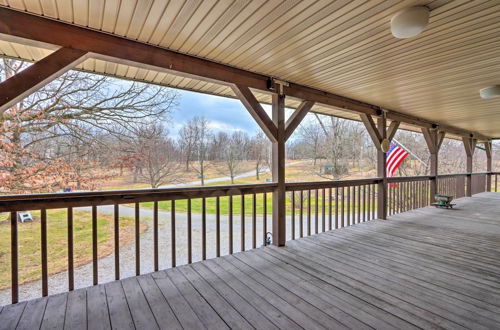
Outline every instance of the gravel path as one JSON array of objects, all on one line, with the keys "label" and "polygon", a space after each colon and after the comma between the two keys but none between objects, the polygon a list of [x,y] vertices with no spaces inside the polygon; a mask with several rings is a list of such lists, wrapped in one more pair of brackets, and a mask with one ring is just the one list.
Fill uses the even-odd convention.
[{"label": "gravel path", "polygon": [[[147,226],[147,230],[140,236],[141,268],[141,274],[153,272],[153,234],[152,219],[153,213],[151,209],[141,208],[141,219]],[[159,211],[159,266],[161,270],[171,266],[171,257],[170,230],[171,226],[170,213]],[[176,252],[178,265],[187,263],[187,218],[185,214],[176,213]],[[135,244],[133,240],[120,248],[120,269],[122,278],[135,276]],[[201,214],[192,214],[192,224],[193,262],[201,259]],[[114,253],[98,260],[99,283],[114,281]],[[93,272],[91,263],[75,268],[75,288],[87,287],[92,285]],[[68,285],[68,273],[65,271],[60,273],[49,276],[49,295],[67,291]],[[212,258],[216,256],[215,247],[215,215],[207,215],[207,258]],[[32,299],[41,296],[41,279],[27,284],[20,285],[19,290],[20,300]],[[221,255],[228,254],[228,216],[221,216]],[[241,241],[241,229],[240,216],[235,214],[233,222],[234,237],[233,246],[234,252],[240,251]],[[246,249],[252,248],[252,219],[250,215],[245,216],[245,243]],[[261,246],[263,238],[262,217],[257,217],[257,247]],[[0,290],[0,305],[10,304],[11,294],[10,289]],[[120,215],[134,217],[134,209],[126,206],[120,206]],[[113,214],[113,206],[99,206],[98,213]],[[272,227],[272,221],[268,215],[268,232]],[[84,210],[87,208],[78,208]]]}]

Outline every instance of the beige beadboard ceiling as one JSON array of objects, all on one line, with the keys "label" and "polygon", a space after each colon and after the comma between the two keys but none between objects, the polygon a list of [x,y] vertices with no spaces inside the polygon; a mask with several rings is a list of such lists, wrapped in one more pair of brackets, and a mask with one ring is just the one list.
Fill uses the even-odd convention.
[{"label": "beige beadboard ceiling", "polygon": [[[500,83],[500,0],[457,0],[411,1],[371,0],[364,1],[324,0],[122,0],[0,0],[0,5],[133,39],[259,73],[338,94],[393,110],[472,131],[491,137],[500,137],[500,98],[484,100],[479,97],[479,89]],[[87,59],[78,69],[218,95],[235,97],[228,87],[212,83],[95,59]],[[403,40],[394,38],[390,32],[390,18],[400,9],[415,5],[426,5],[431,11],[430,25],[417,37]],[[0,40],[0,54],[12,57],[35,61],[49,54],[50,50]],[[357,120],[357,115],[330,107],[315,104],[313,111]],[[260,102],[270,102],[270,96],[263,93],[255,93]],[[288,99],[287,106],[296,107],[300,100]]]}]

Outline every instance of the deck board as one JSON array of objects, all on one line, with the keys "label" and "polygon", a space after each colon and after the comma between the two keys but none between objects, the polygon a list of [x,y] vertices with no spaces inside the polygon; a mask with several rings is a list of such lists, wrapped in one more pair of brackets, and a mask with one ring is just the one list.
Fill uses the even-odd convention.
[{"label": "deck board", "polygon": [[60,328],[73,329],[147,328],[190,329],[220,329],[229,328],[290,329],[309,328],[368,329],[372,328],[395,329],[433,328],[452,329],[491,329],[500,327],[500,217],[500,193],[483,193],[458,200],[456,210],[445,210],[428,207],[392,216],[388,221],[377,220],[288,242],[285,248],[267,247],[131,278],[11,305],[0,307],[0,329]]}]

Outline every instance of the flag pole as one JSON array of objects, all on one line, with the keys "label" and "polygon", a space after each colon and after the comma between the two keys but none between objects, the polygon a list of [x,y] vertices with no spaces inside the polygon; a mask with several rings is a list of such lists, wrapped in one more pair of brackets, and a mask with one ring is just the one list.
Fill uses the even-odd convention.
[{"label": "flag pole", "polygon": [[416,159],[423,164],[426,168],[428,167],[427,163],[426,163],[420,158],[416,155],[410,150],[401,143],[394,138],[392,140],[396,143],[403,149],[405,150],[410,154]]}]

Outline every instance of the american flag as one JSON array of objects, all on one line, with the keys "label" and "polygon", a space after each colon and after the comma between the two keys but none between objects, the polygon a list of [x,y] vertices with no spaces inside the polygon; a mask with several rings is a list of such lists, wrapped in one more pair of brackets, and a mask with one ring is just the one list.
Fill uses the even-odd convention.
[{"label": "american flag", "polygon": [[402,148],[391,142],[389,151],[387,152],[386,157],[387,176],[392,177],[394,173],[399,166],[403,161],[409,154],[407,151]]}]

